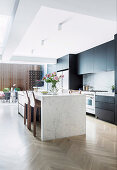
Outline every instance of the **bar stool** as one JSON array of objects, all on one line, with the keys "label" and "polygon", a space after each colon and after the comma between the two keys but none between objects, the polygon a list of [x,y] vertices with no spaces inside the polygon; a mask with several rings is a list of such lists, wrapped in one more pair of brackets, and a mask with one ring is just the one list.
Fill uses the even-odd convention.
[{"label": "bar stool", "polygon": [[34,106],[33,120],[33,134],[35,138],[36,134],[36,120],[37,108],[39,111],[39,121],[41,121],[40,118],[41,112],[40,114],[41,106],[41,101],[37,100],[35,97],[34,92],[33,92]]},{"label": "bar stool", "polygon": [[[27,117],[27,127],[30,131],[31,129],[31,112],[30,99],[28,95],[28,92],[26,90],[26,95],[28,100],[28,104],[25,103],[25,107],[24,116],[24,124],[26,124],[26,115]],[[26,114],[27,112],[27,116]]]},{"label": "bar stool", "polygon": [[28,91],[24,92],[24,101],[25,99],[24,104],[24,125],[26,125],[27,113],[28,100],[28,96],[27,92]]}]

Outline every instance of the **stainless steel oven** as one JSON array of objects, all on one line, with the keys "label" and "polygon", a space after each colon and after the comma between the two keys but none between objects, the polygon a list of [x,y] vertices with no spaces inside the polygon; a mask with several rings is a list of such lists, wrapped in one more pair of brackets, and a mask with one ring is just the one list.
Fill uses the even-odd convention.
[{"label": "stainless steel oven", "polygon": [[86,94],[86,112],[93,114],[95,114],[95,94]]}]

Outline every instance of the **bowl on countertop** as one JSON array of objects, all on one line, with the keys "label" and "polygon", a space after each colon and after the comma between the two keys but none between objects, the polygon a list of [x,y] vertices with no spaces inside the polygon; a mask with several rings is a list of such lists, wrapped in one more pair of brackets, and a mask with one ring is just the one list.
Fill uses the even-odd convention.
[{"label": "bowl on countertop", "polygon": [[44,95],[47,95],[48,93],[48,91],[42,91],[40,92]]}]

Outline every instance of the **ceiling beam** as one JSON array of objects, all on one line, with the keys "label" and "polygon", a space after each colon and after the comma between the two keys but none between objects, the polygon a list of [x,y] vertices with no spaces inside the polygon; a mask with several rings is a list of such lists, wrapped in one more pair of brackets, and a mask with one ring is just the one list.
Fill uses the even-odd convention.
[{"label": "ceiling beam", "polygon": [[14,56],[12,57],[11,57],[10,61],[13,62],[18,62],[18,63],[22,62],[26,62],[31,63],[29,62],[34,63],[41,63],[52,64],[56,64],[56,61],[58,61],[54,58],[48,58],[40,57],[36,57],[32,56],[34,57],[22,56]]},{"label": "ceiling beam", "polygon": [[116,0],[91,0],[46,0],[17,0],[19,1],[17,9],[15,12],[15,13],[12,25],[7,41],[2,57],[2,60],[5,61],[10,60],[10,59],[13,55],[14,52],[18,46],[23,37],[33,21],[35,17],[41,6],[41,5],[58,9],[74,12],[83,14],[100,18],[111,20],[115,20],[116,12]]},{"label": "ceiling beam", "polygon": [[40,0],[34,0],[36,1],[30,0],[20,0],[19,3],[16,13],[14,17],[13,24],[12,22],[12,27],[9,34],[7,43],[5,47],[5,49],[2,56],[2,61],[5,61],[10,60],[10,59],[12,56],[15,49],[16,49],[20,42],[22,38],[26,32],[33,20],[35,16],[39,10],[41,5]]}]

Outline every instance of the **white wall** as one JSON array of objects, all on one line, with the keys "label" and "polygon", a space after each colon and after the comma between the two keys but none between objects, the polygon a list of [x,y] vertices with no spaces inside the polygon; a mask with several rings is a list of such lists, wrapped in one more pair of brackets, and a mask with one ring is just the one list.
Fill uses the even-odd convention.
[{"label": "white wall", "polygon": [[111,92],[111,88],[113,84],[114,86],[114,78],[115,80],[114,75],[114,71],[109,71],[111,72],[103,72],[92,74],[87,74],[83,75],[83,85],[87,85],[92,86],[94,90],[105,90]]}]

